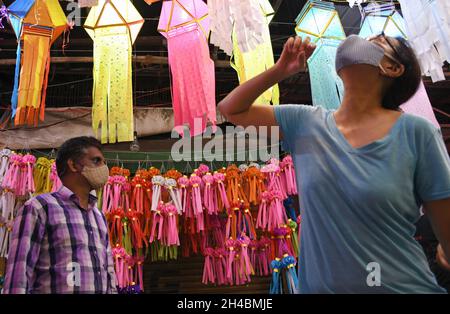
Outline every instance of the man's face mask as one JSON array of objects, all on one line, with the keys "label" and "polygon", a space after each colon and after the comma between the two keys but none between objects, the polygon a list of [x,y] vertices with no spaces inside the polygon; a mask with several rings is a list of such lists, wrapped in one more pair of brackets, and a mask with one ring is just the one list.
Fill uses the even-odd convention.
[{"label": "man's face mask", "polygon": [[373,42],[372,38],[368,40],[355,35],[351,35],[341,43],[337,50],[335,63],[337,73],[344,67],[357,64],[365,64],[379,67],[384,74],[386,72],[381,65],[381,61],[385,55],[389,58],[398,63],[400,63],[398,60],[389,54],[386,54],[385,50],[379,45]]},{"label": "man's face mask", "polygon": [[96,190],[103,187],[107,182],[109,177],[109,169],[107,165],[103,164],[102,166],[96,167],[83,166],[83,169],[81,173],[86,179],[90,185],[92,189]]}]

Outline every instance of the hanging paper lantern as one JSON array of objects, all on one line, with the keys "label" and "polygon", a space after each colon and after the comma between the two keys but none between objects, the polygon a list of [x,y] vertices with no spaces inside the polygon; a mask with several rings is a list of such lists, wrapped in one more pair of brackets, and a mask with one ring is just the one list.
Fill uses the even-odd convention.
[{"label": "hanging paper lantern", "polygon": [[[368,6],[362,10],[363,20],[359,36],[365,38],[382,33],[383,31],[387,36],[394,37],[399,37],[407,39],[405,23],[403,18],[397,11],[394,4],[388,4],[384,5]],[[423,117],[427,119],[437,127],[440,127],[438,122],[434,114],[432,106],[424,86],[423,82],[421,82],[419,88],[414,96],[404,104],[400,106],[404,112]]]},{"label": "hanging paper lantern", "polygon": [[402,14],[405,20],[406,28],[406,32],[413,48],[414,48],[421,66],[423,75],[431,76],[433,82],[445,80],[445,76],[443,70],[443,65],[444,61],[450,62],[450,1],[446,0],[399,0],[401,6]]},{"label": "hanging paper lantern", "polygon": [[92,115],[93,129],[96,135],[101,125],[101,143],[109,143],[133,141],[134,130],[133,115],[132,82],[132,46],[145,21],[129,0],[99,0],[99,4],[91,9],[84,25],[85,29],[94,42],[94,67],[93,74],[94,78],[93,93],[93,110]]},{"label": "hanging paper lantern", "polygon": [[[264,34],[268,24],[273,16],[273,9],[269,8],[270,4],[265,1],[255,0],[210,0],[208,3],[209,12],[211,20],[211,43],[219,47],[227,54],[231,56],[233,49],[232,43],[230,39],[234,30],[236,31],[235,40],[239,48],[243,52],[247,52],[254,49],[265,41]],[[268,17],[263,16],[266,12]]]},{"label": "hanging paper lantern", "polygon": [[[65,29],[67,24],[66,16],[57,0],[17,0],[8,7],[10,20],[18,40],[16,67],[13,95],[11,100],[12,106],[12,114],[16,125],[28,124],[31,125],[37,125],[39,119],[44,120],[46,93],[50,63],[50,48],[53,43],[62,33]],[[23,54],[21,57],[21,40],[23,40]]]},{"label": "hanging paper lantern", "polygon": [[370,5],[366,7],[362,10],[363,20],[361,28],[359,34],[359,36],[366,38],[370,36],[384,32],[387,36],[396,37],[401,37],[406,38],[405,26],[403,17],[397,11],[394,4],[387,4],[385,5]]},{"label": "hanging paper lantern", "polygon": [[335,67],[335,59],[337,48],[346,37],[344,30],[337,12],[333,3],[324,2],[315,0],[309,0],[305,5],[296,20],[297,25],[295,30],[298,36],[303,38],[310,37],[312,42],[316,44],[316,48],[313,54],[308,60],[308,65],[310,76],[313,105],[333,109],[339,107],[343,97],[343,84],[336,72]]},{"label": "hanging paper lantern", "polygon": [[172,89],[175,130],[183,136],[184,124],[189,124],[191,136],[203,133],[209,120],[212,124],[215,132],[216,116],[215,89],[215,68],[214,63],[211,59],[207,42],[210,21],[206,4],[200,0],[175,0],[163,2],[158,28],[160,33],[167,38],[168,56],[172,77]]},{"label": "hanging paper lantern", "polygon": [[[251,0],[247,1],[227,0],[210,0],[208,3],[208,8],[211,19],[211,29],[210,42],[215,45],[224,50],[225,53],[231,56],[231,65],[237,72],[240,84],[258,75],[274,65],[274,59],[269,28],[269,24],[273,18],[275,13],[269,1],[267,0]],[[255,102],[255,104],[279,104],[279,90],[278,85],[274,85],[263,93]]]},{"label": "hanging paper lantern", "polygon": [[[232,67],[237,71],[240,84],[242,84],[252,78],[255,77],[268,69],[274,65],[274,59],[270,33],[269,24],[275,13],[269,1],[267,0],[259,0],[259,6],[253,10],[260,10],[261,14],[259,16],[260,22],[265,27],[261,27],[262,35],[262,43],[246,52],[240,48],[238,37],[242,29],[236,25],[232,33],[233,47],[233,53],[231,63]],[[265,91],[255,102],[255,104],[260,105],[279,104],[279,87],[278,84]]]}]

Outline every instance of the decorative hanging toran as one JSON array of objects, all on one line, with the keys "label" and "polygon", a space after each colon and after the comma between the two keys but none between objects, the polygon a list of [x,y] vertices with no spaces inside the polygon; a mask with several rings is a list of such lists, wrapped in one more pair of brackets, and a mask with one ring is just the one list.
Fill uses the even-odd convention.
[{"label": "decorative hanging toran", "polygon": [[[12,115],[15,125],[20,125],[27,124],[36,126],[39,120],[44,121],[46,94],[50,64],[50,48],[56,39],[60,36],[67,26],[67,20],[61,7],[57,0],[17,0],[9,6],[8,11],[10,21],[12,25],[18,41],[16,65],[13,94],[11,99]],[[21,53],[23,46],[23,56]]]},{"label": "decorative hanging toran", "polygon": [[188,125],[192,136],[200,134],[205,130],[208,120],[213,126],[213,132],[216,127],[215,76],[215,67],[210,55],[207,39],[210,21],[206,4],[201,0],[175,0],[163,2],[158,28],[159,32],[167,39],[169,64],[171,72],[172,96],[174,115],[175,129],[179,134],[184,135],[184,125]]},{"label": "decorative hanging toran", "polygon": [[94,78],[93,95],[93,105],[92,120],[94,133],[98,134],[98,129],[101,125],[101,143],[109,143],[133,141],[134,134],[132,80],[132,46],[145,21],[129,0],[99,0],[99,4],[91,9],[84,25],[85,29],[94,42],[94,65],[93,74]]}]

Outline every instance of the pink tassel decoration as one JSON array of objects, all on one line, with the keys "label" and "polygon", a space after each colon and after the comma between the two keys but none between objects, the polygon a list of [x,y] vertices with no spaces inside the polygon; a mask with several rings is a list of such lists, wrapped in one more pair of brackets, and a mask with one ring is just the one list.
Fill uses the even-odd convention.
[{"label": "pink tassel decoration", "polygon": [[254,271],[250,258],[248,251],[249,246],[251,241],[249,237],[244,235],[245,236],[240,237],[238,241],[238,243],[241,247],[240,254],[240,262],[241,268],[242,266],[241,272],[244,276],[245,282],[250,282],[251,280],[251,275],[254,275]]},{"label": "pink tassel decoration", "polygon": [[174,205],[179,215],[183,214],[183,208],[182,201],[179,190],[178,191],[177,185],[177,181],[171,178],[166,178],[165,183],[165,187],[167,191],[168,191]]},{"label": "pink tassel decoration", "polygon": [[[163,218],[162,213],[164,210],[164,204],[160,204],[157,208],[158,209],[153,212],[152,225],[151,234],[150,236],[149,243],[151,243],[156,240],[161,240],[163,232],[164,219]],[[156,229],[158,226],[158,234],[156,234]]]},{"label": "pink tassel decoration", "polygon": [[272,197],[272,193],[269,191],[264,191],[261,196],[261,202],[260,202],[258,214],[256,227],[265,230],[267,230],[268,224],[268,218],[269,214],[268,213],[268,207],[271,201]]},{"label": "pink tassel decoration", "polygon": [[25,195],[28,193],[34,193],[35,191],[35,187],[33,173],[34,165],[36,162],[36,157],[32,155],[28,154],[23,157],[23,161],[25,169],[23,184],[23,189],[22,187],[23,194],[20,195]]},{"label": "pink tassel decoration", "polygon": [[63,185],[58,175],[55,162],[53,162],[51,166],[51,169],[50,180],[52,183],[52,189],[51,191],[52,193],[58,191],[62,186]]},{"label": "pink tassel decoration", "polygon": [[202,179],[204,183],[204,189],[203,200],[205,207],[208,211],[209,216],[210,215],[216,214],[218,213],[216,196],[216,192],[214,186],[214,181],[215,183],[214,177],[210,173],[206,173],[203,177]]},{"label": "pink tassel decoration", "polygon": [[112,208],[112,193],[113,195],[112,188],[114,180],[114,179],[111,175],[103,188],[102,199],[103,197],[102,204],[102,212],[106,214],[110,212]]},{"label": "pink tassel decoration", "polygon": [[272,191],[272,196],[270,204],[268,210],[269,215],[268,216],[268,225],[266,230],[271,231],[287,223],[287,219],[288,219],[283,206],[282,201],[282,196],[280,191]]},{"label": "pink tassel decoration", "polygon": [[230,208],[230,204],[228,199],[227,196],[225,186],[224,184],[225,176],[223,173],[215,172],[213,176],[217,185],[218,194],[219,194],[221,201],[224,207],[219,209],[220,210],[224,209],[227,210]]},{"label": "pink tassel decoration", "polygon": [[204,230],[204,226],[203,207],[202,202],[201,191],[200,186],[202,182],[202,179],[198,176],[196,174],[192,174],[190,179],[190,183],[192,188],[192,201],[193,211],[197,221],[197,231],[199,232]]},{"label": "pink tassel decoration", "polygon": [[269,164],[266,165],[261,168],[261,172],[265,173],[268,177],[268,182],[267,189],[270,190],[276,190],[281,193],[283,199],[285,199],[287,196],[285,188],[281,182],[280,173],[279,161],[273,158],[272,158]]},{"label": "pink tassel decoration", "polygon": [[21,194],[18,193],[20,188],[19,186],[21,178],[21,167],[23,167],[23,165],[22,156],[15,154],[11,154],[10,159],[9,166],[3,179],[2,186],[3,189],[7,189],[15,192],[17,196]]},{"label": "pink tassel decoration", "polygon": [[214,249],[212,248],[205,248],[205,252],[204,253],[205,259],[203,273],[202,283],[205,284],[212,283],[213,285],[216,281],[214,272],[213,261],[213,257]]},{"label": "pink tassel decoration", "polygon": [[177,210],[175,206],[171,204],[166,204],[163,210],[164,216],[166,220],[164,224],[165,232],[166,236],[165,237],[166,240],[162,242],[167,246],[171,246],[175,245],[179,246],[180,244],[178,233],[177,218]]},{"label": "pink tassel decoration", "polygon": [[185,213],[187,208],[188,200],[188,193],[189,179],[185,176],[178,178],[178,183],[180,191],[181,204],[182,208],[182,213]]},{"label": "pink tassel decoration", "polygon": [[233,269],[236,252],[235,247],[235,240],[231,239],[227,239],[225,243],[226,248],[228,251],[228,257],[226,269],[226,277],[232,284],[233,280]]},{"label": "pink tassel decoration", "polygon": [[114,258],[115,262],[115,270],[118,288],[124,288],[125,286],[124,278],[125,264],[125,259],[126,253],[124,248],[122,247],[117,246],[112,249],[112,254]]},{"label": "pink tassel decoration", "polygon": [[287,156],[283,158],[283,160],[281,164],[283,168],[283,174],[285,179],[286,185],[286,189],[287,195],[296,195],[297,193],[296,176],[293,163],[292,157],[288,154]]}]

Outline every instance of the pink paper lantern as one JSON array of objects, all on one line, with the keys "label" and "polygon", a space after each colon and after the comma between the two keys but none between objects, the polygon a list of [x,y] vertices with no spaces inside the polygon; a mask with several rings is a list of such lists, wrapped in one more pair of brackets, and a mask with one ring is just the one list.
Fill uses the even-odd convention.
[{"label": "pink paper lantern", "polygon": [[200,134],[205,130],[208,120],[213,126],[215,132],[216,116],[215,89],[215,66],[210,56],[207,38],[209,31],[209,21],[207,5],[201,0],[174,0],[163,2],[158,28],[160,33],[167,38],[169,61],[172,77],[172,96],[175,125],[175,130],[183,136],[184,125],[188,125],[192,136]]}]

